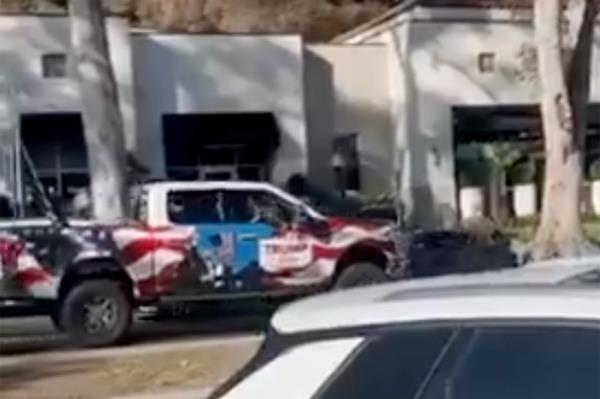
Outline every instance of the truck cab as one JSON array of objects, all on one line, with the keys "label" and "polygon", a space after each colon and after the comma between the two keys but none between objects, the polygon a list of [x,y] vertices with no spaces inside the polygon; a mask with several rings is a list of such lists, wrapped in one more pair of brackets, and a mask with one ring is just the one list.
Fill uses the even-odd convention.
[{"label": "truck cab", "polygon": [[[0,223],[0,303],[29,302],[40,313],[49,315],[58,329],[65,330],[76,342],[88,346],[108,345],[121,340],[128,332],[134,311],[142,306],[216,299],[227,300],[234,298],[308,293],[315,289],[351,287],[385,281],[399,266],[393,242],[394,226],[344,217],[325,217],[298,199],[270,184],[247,182],[166,182],[138,186],[132,196],[132,219],[114,225],[106,225],[90,220],[64,220],[49,210],[45,216],[27,219],[17,218],[10,212]],[[44,201],[45,208],[52,208],[51,203]]]},{"label": "truck cab", "polygon": [[[393,229],[392,225],[340,217],[326,217],[295,197],[268,183],[226,181],[222,182],[169,182],[148,184],[140,188],[133,206],[136,219],[150,227],[183,226],[193,229],[195,253],[203,264],[203,275],[195,279],[206,283],[190,286],[190,278],[181,278],[168,294],[201,292],[246,293],[265,294],[290,291],[300,291],[329,284],[348,285],[360,285],[384,280],[390,268],[395,266],[394,249],[391,240]],[[350,268],[352,278],[344,277]]]}]

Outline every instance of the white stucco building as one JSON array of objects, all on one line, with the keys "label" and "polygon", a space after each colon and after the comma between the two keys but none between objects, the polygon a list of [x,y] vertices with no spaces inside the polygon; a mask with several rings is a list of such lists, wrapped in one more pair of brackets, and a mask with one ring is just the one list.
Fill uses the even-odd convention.
[{"label": "white stucco building", "polygon": [[[153,177],[181,179],[267,179],[280,184],[296,173],[305,174],[316,185],[333,190],[335,178],[334,167],[344,167],[344,186],[369,197],[399,189],[411,220],[423,226],[451,224],[458,214],[456,152],[463,143],[540,136],[537,109],[539,89],[531,63],[533,34],[530,10],[466,7],[474,1],[429,1],[430,7],[411,7],[401,4],[378,19],[327,44],[305,44],[298,35],[208,35],[166,34],[133,30],[123,18],[109,18],[108,27],[112,63],[116,73],[129,150],[149,169]],[[17,110],[21,136],[31,154],[42,180],[68,196],[69,189],[87,184],[78,89],[69,69],[69,24],[65,16],[0,15],[0,73],[13,89],[0,95],[0,100]],[[595,42],[591,101],[600,104],[600,42]],[[592,133],[600,131],[599,112],[589,126]]]},{"label": "white stucco building", "polygon": [[[117,17],[107,19],[111,59],[116,76],[128,148],[150,172],[152,177],[187,179],[267,179],[282,183],[294,173],[306,174],[309,167],[303,80],[303,43],[298,35],[174,35],[132,30],[126,20]],[[15,110],[21,137],[30,154],[43,181],[65,195],[69,189],[87,184],[85,154],[82,134],[80,96],[71,69],[68,19],[64,16],[1,15],[0,20],[0,72],[11,91],[4,91],[0,100]]]},{"label": "white stucco building", "polygon": [[[540,125],[537,107],[540,93],[535,68],[534,34],[531,9],[475,7],[476,1],[450,1],[428,1],[431,7],[417,7],[401,4],[379,19],[338,38],[333,46],[349,49],[380,46],[386,54],[387,75],[380,70],[355,76],[363,84],[363,94],[378,86],[388,87],[387,99],[375,105],[376,113],[388,115],[390,123],[387,135],[387,145],[377,158],[398,162],[401,173],[401,193],[413,219],[420,225],[451,224],[458,213],[457,172],[456,167],[457,151],[461,144],[499,140],[524,141],[540,137]],[[594,107],[591,113],[589,145],[597,150],[600,136],[600,43],[597,39],[594,44],[591,86],[591,101]],[[333,71],[346,61],[337,57],[331,60]],[[355,56],[354,65],[372,61],[368,58]],[[362,103],[373,111],[373,102]],[[362,106],[359,99],[354,105],[361,110]],[[364,141],[375,142],[375,138],[370,136]],[[453,6],[437,7],[438,2]],[[343,93],[349,86],[337,91]]]}]

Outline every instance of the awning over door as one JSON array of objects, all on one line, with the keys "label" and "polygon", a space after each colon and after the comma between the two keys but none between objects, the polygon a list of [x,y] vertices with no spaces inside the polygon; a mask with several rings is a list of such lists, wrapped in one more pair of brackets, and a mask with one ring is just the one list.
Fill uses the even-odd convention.
[{"label": "awning over door", "polygon": [[163,136],[167,165],[188,165],[197,164],[204,150],[222,147],[238,147],[242,153],[252,158],[252,163],[265,162],[280,143],[280,132],[274,114],[266,113],[227,113],[205,114],[168,114],[163,116]]},{"label": "awning over door", "polygon": [[[509,105],[487,106],[461,106],[453,108],[454,130],[456,144],[475,142],[505,141],[514,140],[529,140],[541,138],[542,127],[538,105],[533,104],[529,105]],[[589,112],[589,129],[594,130],[600,129],[600,104],[591,104]]]}]

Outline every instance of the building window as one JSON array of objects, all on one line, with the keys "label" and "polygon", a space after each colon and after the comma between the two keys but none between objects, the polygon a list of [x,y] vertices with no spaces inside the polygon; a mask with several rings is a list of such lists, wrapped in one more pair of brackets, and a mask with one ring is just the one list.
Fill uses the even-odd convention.
[{"label": "building window", "polygon": [[67,58],[66,54],[60,53],[51,53],[49,54],[44,54],[42,57],[42,74],[44,78],[62,78],[66,77],[67,73]]},{"label": "building window", "polygon": [[480,73],[490,73],[494,71],[495,67],[495,54],[493,53],[487,52],[483,52],[478,55],[478,68]]},{"label": "building window", "polygon": [[360,165],[357,141],[358,137],[358,133],[342,134],[334,139],[333,150],[332,166],[334,170],[336,181],[336,186],[341,193],[348,191],[356,191],[360,190]]},{"label": "building window", "polygon": [[[77,211],[75,197],[80,196],[89,186],[88,165],[87,154],[83,134],[83,126],[80,114],[56,114],[27,114],[21,116],[21,138],[27,154],[35,171],[35,178],[40,180],[47,193],[51,193],[58,197],[60,206],[65,215],[74,215]],[[34,181],[25,181],[26,185],[34,185]],[[34,179],[33,175],[28,177]]]}]

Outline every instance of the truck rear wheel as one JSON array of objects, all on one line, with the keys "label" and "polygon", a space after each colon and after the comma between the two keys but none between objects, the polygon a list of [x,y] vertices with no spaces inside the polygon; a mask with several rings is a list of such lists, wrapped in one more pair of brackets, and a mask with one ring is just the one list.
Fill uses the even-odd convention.
[{"label": "truck rear wheel", "polygon": [[116,343],[124,338],[129,330],[132,318],[132,304],[118,282],[106,280],[92,280],[81,282],[69,291],[62,303],[60,314],[60,325],[69,336],[79,345],[91,347],[103,346]]},{"label": "truck rear wheel", "polygon": [[381,268],[374,264],[365,262],[353,264],[343,270],[339,275],[334,284],[334,289],[341,289],[364,286],[372,285],[384,282],[388,280],[386,273]]}]

